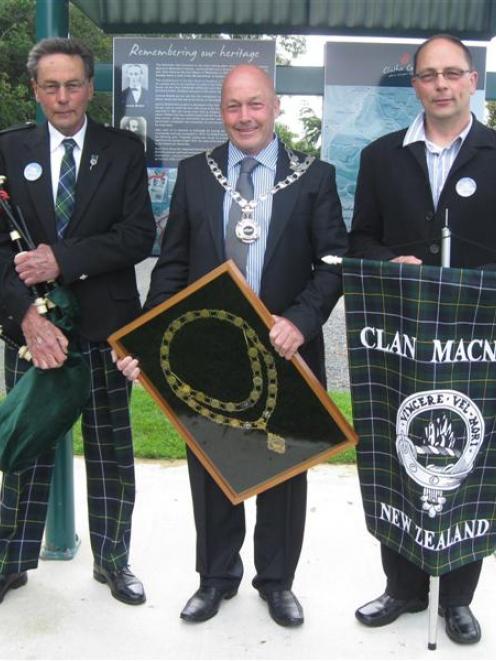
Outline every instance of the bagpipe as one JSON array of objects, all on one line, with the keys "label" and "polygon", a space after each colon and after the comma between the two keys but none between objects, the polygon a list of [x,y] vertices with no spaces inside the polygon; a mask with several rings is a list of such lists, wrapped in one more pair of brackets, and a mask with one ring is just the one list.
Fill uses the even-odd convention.
[{"label": "bagpipe", "polygon": [[[66,287],[55,281],[39,283],[30,287],[33,303],[39,313],[60,329],[69,340],[67,357],[62,366],[50,369],[41,369],[31,364],[0,404],[0,470],[7,472],[19,471],[31,465],[43,453],[54,449],[57,443],[72,427],[78,418],[90,392],[90,370],[78,346],[78,305],[74,294]],[[15,254],[36,249],[20,208],[11,206],[9,194],[4,187],[7,178],[0,175],[0,220],[4,217]],[[15,325],[5,314],[0,327],[0,338],[25,361],[31,362],[31,355],[27,345],[18,342],[18,333]]]}]

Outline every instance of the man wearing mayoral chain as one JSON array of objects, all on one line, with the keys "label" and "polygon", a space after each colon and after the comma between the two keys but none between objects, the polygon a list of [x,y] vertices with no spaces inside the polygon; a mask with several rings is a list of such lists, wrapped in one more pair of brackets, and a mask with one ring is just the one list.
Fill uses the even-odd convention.
[{"label": "man wearing mayoral chain", "polygon": [[[275,317],[269,338],[279,355],[290,360],[298,350],[321,382],[325,383],[324,349],[322,327],[341,293],[340,273],[320,260],[326,254],[343,254],[347,248],[347,239],[332,166],[289,150],[274,136],[274,122],[279,113],[279,102],[271,79],[262,69],[251,65],[240,65],[233,68],[224,79],[221,96],[221,113],[229,141],[211,151],[184,160],[180,164],[160,256],[153,272],[146,308],[157,305],[230,258],[234,260],[252,287]],[[191,451],[187,452],[197,537],[196,555],[200,586],[181,612],[182,620],[200,622],[215,616],[222,601],[235,596],[244,572],[240,552],[245,534],[244,505],[233,506]],[[306,511],[307,476],[304,472],[257,496],[257,518],[254,535],[254,554],[256,573],[252,584],[267,603],[271,617],[281,626],[298,626],[304,622],[303,609],[291,590],[302,545]],[[118,363],[131,379],[140,372],[134,359],[127,357]]]},{"label": "man wearing mayoral chain", "polygon": [[[129,384],[112,362],[110,348],[105,341],[109,334],[141,313],[133,265],[149,255],[155,236],[155,226],[149,198],[143,144],[132,132],[99,126],[85,114],[93,93],[94,62],[92,53],[76,39],[44,39],[31,49],[27,65],[36,99],[40,103],[48,122],[5,131],[0,134],[0,175],[5,175],[13,209],[19,207],[36,248],[14,255],[4,214],[0,219],[0,301],[8,319],[18,324],[19,334],[30,351],[34,365],[43,370],[61,368],[67,357],[68,341],[63,332],[38,312],[30,287],[56,280],[71,290],[79,303],[79,347],[91,371],[91,394],[82,411],[82,425],[87,475],[90,537],[94,559],[93,578],[109,586],[114,597],[130,605],[145,602],[144,588],[128,567],[132,513],[135,495],[133,452],[128,408]],[[3,474],[0,508],[0,603],[9,590],[26,585],[27,571],[37,566],[45,519],[55,452],[49,450],[24,471]],[[11,388],[30,366],[7,346],[5,360],[6,387]]]},{"label": "man wearing mayoral chain", "polygon": [[[390,134],[376,140],[362,152],[350,241],[352,256],[414,264],[440,265],[441,249],[439,238],[446,219],[445,212],[449,211],[448,224],[452,231],[450,263],[454,267],[476,268],[496,261],[496,235],[494,219],[496,192],[493,173],[496,167],[496,133],[476,120],[470,111],[470,97],[476,91],[477,76],[469,49],[457,38],[450,35],[437,35],[422,43],[415,54],[412,83],[423,110],[408,129]],[[403,613],[425,610],[428,604],[429,577],[424,571],[392,549],[381,544],[382,562],[387,581],[385,593],[356,611],[356,618],[366,626],[377,627],[392,623]],[[481,635],[480,625],[469,607],[480,576],[482,561],[474,561],[440,577],[440,612],[444,616],[448,636],[457,643],[468,644],[479,642]]]}]

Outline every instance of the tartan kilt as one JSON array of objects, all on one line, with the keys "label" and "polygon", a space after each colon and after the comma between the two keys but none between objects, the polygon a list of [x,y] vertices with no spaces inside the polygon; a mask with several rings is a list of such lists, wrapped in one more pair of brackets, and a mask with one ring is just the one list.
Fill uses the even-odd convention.
[{"label": "tartan kilt", "polygon": [[[90,537],[92,550],[96,564],[110,570],[126,565],[128,561],[132,515],[135,497],[134,461],[129,410],[130,384],[112,362],[110,347],[104,342],[92,342],[82,339],[79,345],[92,374],[90,396],[82,411],[81,422],[85,458]],[[28,469],[4,474],[0,495],[0,574],[19,572],[37,567],[46,518],[51,479],[54,463],[54,450],[41,455]],[[26,361],[19,359],[15,350],[5,346],[5,381],[8,392],[31,366]]]}]

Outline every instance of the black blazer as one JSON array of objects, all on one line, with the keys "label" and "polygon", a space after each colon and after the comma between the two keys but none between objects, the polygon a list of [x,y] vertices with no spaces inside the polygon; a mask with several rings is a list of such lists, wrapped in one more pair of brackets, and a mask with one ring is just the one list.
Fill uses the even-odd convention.
[{"label": "black blazer", "polygon": [[[316,160],[298,181],[275,194],[262,274],[260,297],[271,313],[285,316],[297,326],[306,339],[301,353],[318,378],[325,384],[325,372],[322,327],[341,294],[341,278],[338,270],[323,263],[319,258],[328,254],[343,255],[347,248],[347,236],[341,213],[341,206],[336,189],[334,167]],[[187,159],[180,163],[168,221],[163,239],[160,257],[152,274],[151,284],[145,309],[158,304],[225,261],[223,221],[223,203],[225,191],[210,172],[204,153]],[[288,155],[280,146],[275,179],[279,182],[290,173]],[[228,143],[213,150],[213,156],[224,173],[227,169]]]},{"label": "black blazer", "polygon": [[122,106],[124,107],[140,108],[148,105],[149,101],[149,94],[148,90],[142,87],[140,91],[140,95],[137,102],[135,100],[131,88],[127,87],[122,91],[121,98]]},{"label": "black blazer", "polygon": [[[402,144],[406,129],[377,139],[363,150],[358,178],[350,243],[351,254],[358,257],[387,260],[399,255],[413,254],[427,264],[440,265],[440,237],[447,209],[449,225],[454,235],[451,241],[451,265],[455,267],[475,267],[496,262],[496,132],[474,119],[473,125],[463,144],[447,178],[436,210],[434,209],[428,175],[424,143],[418,142],[403,148]],[[465,198],[457,192],[457,183],[463,178],[471,178],[475,184],[475,192]]]},{"label": "black blazer", "polygon": [[[79,302],[81,316],[80,329],[82,336],[95,341],[104,340],[115,330],[139,314],[140,306],[133,265],[149,255],[155,238],[155,224],[149,199],[143,146],[141,140],[130,132],[101,126],[89,120],[77,181],[75,210],[63,240],[57,240],[51,179],[48,129],[47,124],[3,132],[0,136],[0,174],[6,175],[12,204],[20,206],[35,244],[45,243],[51,246],[61,270],[60,280],[74,291]],[[19,325],[32,301],[31,293],[17,276],[13,266],[14,253],[4,217],[0,217],[0,298],[5,313]],[[25,167],[35,162],[41,166],[41,174],[34,182],[25,177]]]}]

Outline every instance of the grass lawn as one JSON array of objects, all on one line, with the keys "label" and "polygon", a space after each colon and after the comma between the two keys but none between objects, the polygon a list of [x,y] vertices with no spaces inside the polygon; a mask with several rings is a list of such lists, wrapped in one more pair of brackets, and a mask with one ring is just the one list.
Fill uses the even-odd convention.
[{"label": "grass lawn", "polygon": [[[181,437],[148,393],[141,386],[134,386],[131,403],[132,423],[134,432],[135,456],[139,458],[166,459],[185,459],[185,444]],[[347,419],[351,422],[351,401],[349,392],[335,392],[330,394],[332,399]],[[349,449],[331,458],[330,463],[355,463],[355,449]],[[74,428],[74,450],[76,454],[82,454],[82,442],[79,422]]]}]

